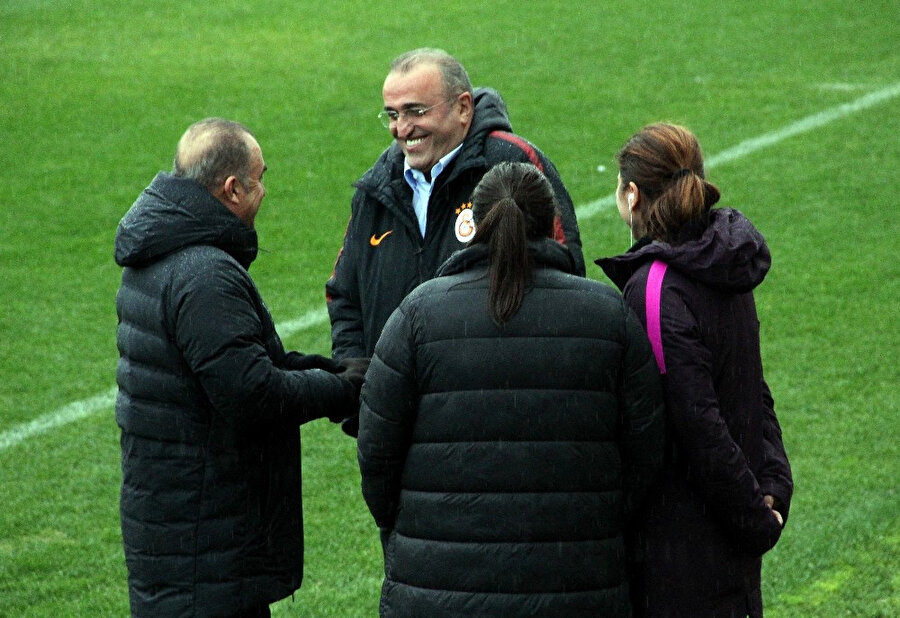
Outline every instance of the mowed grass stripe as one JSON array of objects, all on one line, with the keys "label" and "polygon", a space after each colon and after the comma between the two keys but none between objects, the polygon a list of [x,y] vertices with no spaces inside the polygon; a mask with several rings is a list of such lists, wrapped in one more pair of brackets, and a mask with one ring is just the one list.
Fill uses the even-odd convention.
[{"label": "mowed grass stripe", "polygon": [[[855,100],[806,117],[782,128],[744,141],[731,148],[707,158],[705,164],[707,169],[742,158],[757,151],[777,144],[791,137],[805,133],[892,99],[900,95],[900,82],[863,96]],[[0,434],[0,452],[12,447],[29,438],[95,414],[112,406],[115,402],[116,386],[103,393],[65,405],[57,410],[43,415],[32,421],[18,425]],[[325,324],[328,320],[327,311],[323,306],[309,311],[299,318],[278,324],[276,328],[282,338],[287,338],[299,332]],[[616,203],[614,193],[576,208],[578,220],[588,220]]]}]

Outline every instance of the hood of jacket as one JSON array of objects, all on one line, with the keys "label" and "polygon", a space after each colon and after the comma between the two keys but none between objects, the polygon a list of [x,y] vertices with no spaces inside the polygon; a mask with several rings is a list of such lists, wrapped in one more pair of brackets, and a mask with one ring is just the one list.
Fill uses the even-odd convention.
[{"label": "hood of jacket", "polygon": [[115,262],[122,267],[142,267],[191,245],[211,245],[224,250],[247,269],[256,257],[258,248],[256,231],[249,227],[205,189],[192,180],[175,177],[168,173],[160,172],[140,195],[118,225],[115,240]]},{"label": "hood of jacket", "polygon": [[[577,269],[575,261],[568,247],[550,238],[528,242],[528,251],[536,267],[550,267],[571,274],[577,274]],[[445,261],[437,271],[436,276],[447,276],[479,268],[486,268],[490,260],[490,250],[487,243],[469,244],[466,248],[455,252]]]},{"label": "hood of jacket", "polygon": [[710,211],[708,223],[685,226],[677,245],[643,239],[623,255],[595,260],[605,273],[622,290],[633,273],[645,263],[657,259],[666,262],[669,266],[710,287],[730,292],[747,292],[759,285],[765,277],[771,265],[771,256],[764,237],[743,214],[736,210],[727,208],[718,208]]},{"label": "hood of jacket", "polygon": [[[481,157],[484,147],[484,142],[492,131],[512,131],[505,102],[497,91],[491,88],[477,88],[473,90],[474,112],[472,124],[455,161],[461,165],[454,164],[448,172],[448,178],[453,176],[472,164],[483,164]],[[391,184],[404,184],[403,175],[404,153],[395,140],[381,155],[375,163],[354,186],[369,193],[377,194],[387,192],[388,197],[382,201],[391,203]]]}]

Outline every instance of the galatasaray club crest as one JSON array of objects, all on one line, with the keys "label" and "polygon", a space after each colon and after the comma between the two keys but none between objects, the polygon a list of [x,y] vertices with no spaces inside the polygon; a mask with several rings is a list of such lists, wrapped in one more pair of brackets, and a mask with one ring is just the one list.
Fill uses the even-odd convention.
[{"label": "galatasaray club crest", "polygon": [[455,232],[457,240],[462,243],[466,243],[471,240],[475,232],[475,225],[473,219],[472,206],[471,202],[460,205],[456,210],[457,218],[455,224]]}]

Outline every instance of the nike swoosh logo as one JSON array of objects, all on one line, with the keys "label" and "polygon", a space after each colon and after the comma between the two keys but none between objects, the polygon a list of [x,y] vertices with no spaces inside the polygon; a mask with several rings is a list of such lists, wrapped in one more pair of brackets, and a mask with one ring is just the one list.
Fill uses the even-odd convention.
[{"label": "nike swoosh logo", "polygon": [[386,237],[391,234],[393,230],[388,230],[388,231],[379,236],[377,236],[374,234],[371,236],[370,241],[371,246],[378,246],[382,241]]}]

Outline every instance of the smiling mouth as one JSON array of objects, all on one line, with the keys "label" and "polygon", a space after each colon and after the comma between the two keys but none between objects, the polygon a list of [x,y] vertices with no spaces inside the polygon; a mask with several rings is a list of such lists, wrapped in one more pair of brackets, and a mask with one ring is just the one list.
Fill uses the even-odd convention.
[{"label": "smiling mouth", "polygon": [[407,147],[413,147],[418,145],[423,142],[425,138],[423,137],[421,138],[409,139],[405,140],[405,143]]}]

